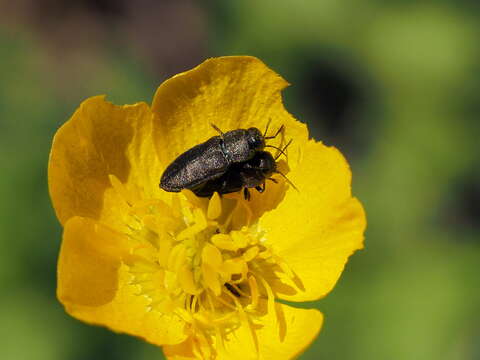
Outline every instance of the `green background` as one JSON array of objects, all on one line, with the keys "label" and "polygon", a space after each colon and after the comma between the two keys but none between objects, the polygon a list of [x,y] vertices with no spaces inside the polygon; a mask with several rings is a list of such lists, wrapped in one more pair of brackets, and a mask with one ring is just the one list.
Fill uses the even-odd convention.
[{"label": "green background", "polygon": [[150,101],[157,86],[168,77],[192,67],[211,56],[245,54],[258,56],[293,85],[283,93],[287,109],[310,126],[312,136],[343,151],[353,168],[353,192],[364,203],[368,218],[365,250],[354,254],[336,288],[323,300],[305,305],[318,307],[326,316],[324,330],[301,359],[421,359],[448,360],[480,359],[480,288],[479,284],[480,244],[479,92],[480,88],[480,2],[464,0],[456,1],[303,0],[291,1],[134,1],[96,0],[68,1],[53,0],[8,2],[1,0],[0,7],[0,358],[4,359],[66,360],[95,359],[162,359],[161,350],[139,340],[83,324],[66,315],[55,297],[55,270],[62,230],[53,213],[47,190],[47,163],[52,136],[83,99],[101,93],[117,104]]}]

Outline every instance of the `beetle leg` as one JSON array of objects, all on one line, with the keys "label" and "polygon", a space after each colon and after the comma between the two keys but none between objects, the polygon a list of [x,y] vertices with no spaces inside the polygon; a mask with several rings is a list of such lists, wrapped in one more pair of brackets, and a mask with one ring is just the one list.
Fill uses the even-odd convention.
[{"label": "beetle leg", "polygon": [[219,129],[216,125],[212,123],[211,126],[218,132],[219,132],[223,139],[224,133],[224,132]]},{"label": "beetle leg", "polygon": [[284,127],[284,125],[282,124],[275,134],[276,135],[264,137],[266,139],[273,139],[277,137],[279,133],[283,131]]},{"label": "beetle leg", "polygon": [[282,153],[283,154],[287,157],[286,153],[285,152],[285,151],[290,144],[292,143],[293,139],[289,139],[291,140],[285,145],[283,149],[280,150],[280,151],[275,158],[276,161]]},{"label": "beetle leg", "polygon": [[266,180],[270,180],[274,183],[276,184],[279,182],[275,179],[273,178],[269,178]]},{"label": "beetle leg", "polygon": [[251,196],[249,191],[248,188],[245,187],[243,193],[244,191],[244,196],[245,200],[249,201]]},{"label": "beetle leg", "polygon": [[260,185],[255,187],[255,188],[259,193],[263,193],[265,190],[265,181],[262,185],[261,187]]},{"label": "beetle leg", "polygon": [[265,131],[263,135],[264,137],[264,139],[266,135],[271,121],[271,119],[270,117],[267,123]]},{"label": "beetle leg", "polygon": [[286,156],[284,157],[287,157],[286,153],[281,149],[275,146],[271,145],[265,145],[265,147],[270,147],[276,149],[279,153],[280,154],[275,157],[275,160],[279,158],[278,157],[282,154]]}]

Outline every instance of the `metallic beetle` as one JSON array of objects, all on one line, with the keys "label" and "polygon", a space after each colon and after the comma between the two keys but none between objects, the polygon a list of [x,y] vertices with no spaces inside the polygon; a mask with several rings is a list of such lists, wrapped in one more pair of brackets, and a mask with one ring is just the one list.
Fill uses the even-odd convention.
[{"label": "metallic beetle", "polygon": [[261,193],[265,190],[265,181],[268,179],[276,183],[276,180],[270,177],[277,171],[275,159],[269,152],[263,151],[257,151],[253,158],[244,162],[232,164],[228,170],[220,177],[207,181],[199,186],[191,190],[199,197],[211,197],[215,191],[221,194],[225,194],[239,191],[244,189],[244,196],[246,200],[250,199],[249,189],[254,188]]},{"label": "metallic beetle", "polygon": [[265,144],[265,140],[276,137],[283,128],[282,126],[274,136],[267,137],[256,128],[242,129],[237,129],[224,133],[215,126],[211,125],[221,134],[219,136],[215,136],[202,143],[195,146],[178,156],[166,169],[162,175],[160,182],[160,187],[166,191],[173,192],[178,192],[184,189],[188,189],[192,190],[207,182],[218,178],[225,174],[233,164],[238,164],[252,159],[258,151],[262,151],[266,147],[276,147]]}]

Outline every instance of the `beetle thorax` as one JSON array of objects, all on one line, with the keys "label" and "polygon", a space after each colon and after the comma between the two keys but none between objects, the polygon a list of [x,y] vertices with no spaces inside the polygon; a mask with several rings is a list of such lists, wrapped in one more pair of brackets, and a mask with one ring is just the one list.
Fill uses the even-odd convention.
[{"label": "beetle thorax", "polygon": [[264,142],[263,137],[259,138],[257,134],[252,133],[251,129],[246,130],[244,129],[239,129],[231,131],[224,134],[223,143],[225,154],[230,161],[235,163],[247,161],[252,158],[257,150],[262,150],[265,145]]}]

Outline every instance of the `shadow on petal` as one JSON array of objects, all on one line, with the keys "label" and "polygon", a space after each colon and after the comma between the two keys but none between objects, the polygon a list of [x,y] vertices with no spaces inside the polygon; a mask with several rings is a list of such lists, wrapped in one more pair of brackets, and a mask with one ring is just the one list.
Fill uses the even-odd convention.
[{"label": "shadow on petal", "polygon": [[89,219],[77,217],[73,217],[66,223],[58,266],[58,279],[57,296],[64,305],[74,304],[88,306],[98,306],[108,303],[114,298],[118,285],[118,270],[122,253],[126,249],[123,236]]}]

